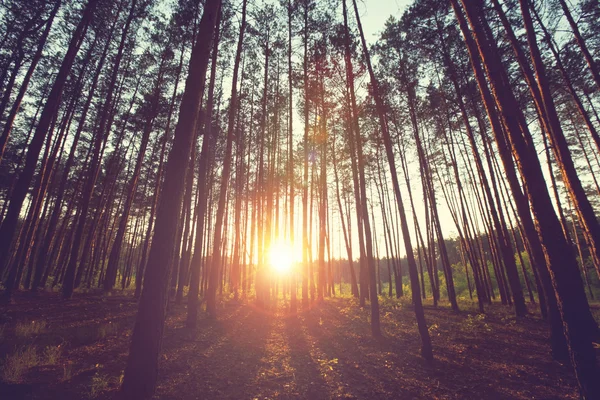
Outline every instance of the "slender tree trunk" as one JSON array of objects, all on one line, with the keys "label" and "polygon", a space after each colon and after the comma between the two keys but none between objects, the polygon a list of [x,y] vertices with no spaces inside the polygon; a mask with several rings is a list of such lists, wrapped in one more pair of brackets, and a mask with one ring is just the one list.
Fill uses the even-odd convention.
[{"label": "slender tree trunk", "polygon": [[[64,87],[71,70],[77,54],[85,36],[88,26],[92,19],[96,7],[101,0],[89,0],[84,9],[81,19],[72,36],[67,52],[64,57],[42,112],[26,155],[25,165],[16,183],[12,193],[7,214],[0,228],[0,272],[2,272],[9,257],[9,250],[17,234],[18,221],[22,206],[34,175],[40,152],[51,125],[58,111]],[[45,171],[42,169],[39,174],[44,175]]]},{"label": "slender tree trunk", "polygon": [[223,233],[223,220],[225,212],[226,202],[232,159],[233,136],[235,124],[235,117],[238,104],[238,96],[237,89],[239,69],[242,54],[244,34],[246,26],[246,0],[244,0],[243,6],[242,17],[238,39],[233,75],[228,121],[225,152],[223,162],[217,211],[214,229],[214,235],[213,246],[210,269],[210,276],[208,290],[206,298],[207,304],[207,312],[215,319],[217,315],[216,308],[216,292],[218,281],[218,273],[221,262],[221,245],[222,237],[226,237]]},{"label": "slender tree trunk", "polygon": [[[346,74],[349,86],[351,111],[351,124],[357,157],[360,194],[360,203],[356,203],[356,207],[361,209],[361,213],[362,220],[358,220],[359,225],[362,224],[364,231],[365,251],[366,259],[364,264],[368,274],[367,280],[368,284],[369,297],[371,305],[371,329],[373,336],[381,336],[380,325],[379,305],[378,298],[376,269],[373,252],[373,243],[367,201],[365,170],[365,164],[362,145],[362,140],[358,120],[358,113],[355,93],[354,80],[354,73],[351,56],[350,47],[350,41],[347,18],[346,0],[343,0],[343,10],[346,30],[345,35],[345,52]],[[357,22],[362,33],[358,12],[356,12]],[[361,290],[361,295],[364,295],[363,290]],[[356,2],[354,5],[356,11]]]},{"label": "slender tree trunk", "polygon": [[429,361],[433,360],[433,355],[430,337],[423,309],[416,265],[401,193],[396,170],[391,138],[388,129],[383,104],[378,91],[378,86],[373,69],[371,65],[370,58],[361,23],[356,0],[353,0],[354,9],[361,40],[362,48],[365,55],[377,111],[389,166],[401,221],[401,228],[406,250],[410,276],[412,293],[412,298],[419,331],[422,341],[421,354],[425,359]]},{"label": "slender tree trunk", "polygon": [[164,169],[164,160],[166,149],[166,145],[169,139],[171,122],[176,102],[178,88],[182,70],[185,51],[185,41],[182,45],[179,62],[177,69],[176,77],[169,107],[166,126],[161,143],[161,149],[159,159],[159,164],[153,196],[148,226],[142,250],[141,259],[136,272],[136,287],[134,295],[135,299],[140,297],[143,283],[143,278],[147,260],[148,252],[153,231],[153,225],[155,220],[154,216],[158,205]]},{"label": "slender tree trunk", "polygon": [[[572,363],[575,369],[582,397],[592,399],[600,396],[600,385],[597,378],[597,369],[595,355],[592,347],[590,331],[589,308],[575,258],[563,235],[555,234],[561,231],[560,224],[553,209],[545,184],[537,155],[529,148],[522,134],[527,133],[523,117],[518,115],[519,110],[511,90],[504,87],[502,83],[507,82],[498,53],[491,49],[482,28],[483,18],[481,6],[472,0],[462,0],[477,43],[477,49],[469,40],[471,34],[465,22],[457,0],[451,0],[462,30],[467,42],[472,63],[480,54],[492,87],[492,91],[505,126],[510,143],[516,156],[518,165],[537,224],[538,233],[544,246],[546,258],[556,293]],[[499,147],[504,141],[503,131],[493,130]],[[485,85],[482,76],[476,76],[480,87]],[[486,101],[486,106],[489,115],[494,112]]]},{"label": "slender tree trunk", "polygon": [[198,121],[198,129],[204,128],[204,136],[198,166],[198,174],[197,195],[199,199],[197,216],[198,234],[195,239],[194,248],[194,254],[191,261],[190,286],[188,297],[188,310],[186,326],[191,329],[196,329],[199,303],[198,298],[200,291],[200,271],[202,258],[204,254],[203,273],[203,292],[206,293],[205,287],[208,283],[209,263],[208,249],[209,245],[210,220],[212,213],[212,203],[207,202],[211,196],[212,180],[211,176],[214,170],[212,166],[214,155],[212,155],[216,140],[216,131],[213,135],[212,127],[213,119],[214,93],[216,77],[216,72],[220,41],[220,14],[217,20],[215,36],[213,44],[210,81],[206,105]]},{"label": "slender tree trunk", "polygon": [[309,271],[308,258],[309,245],[308,234],[308,182],[309,178],[308,171],[308,156],[309,108],[310,103],[309,98],[308,67],[308,43],[309,39],[308,32],[309,7],[307,2],[305,2],[303,12],[304,27],[303,28],[303,46],[304,50],[303,61],[303,78],[304,100],[304,111],[303,166],[303,184],[302,205],[303,209],[302,214],[302,230],[303,234],[302,249],[302,263],[303,265],[301,274],[302,276],[302,304],[303,308],[308,308],[309,303],[308,298],[308,275]]},{"label": "slender tree trunk", "polygon": [[[292,27],[293,9],[292,0],[288,0],[287,8],[288,16],[288,79],[288,88],[289,92],[288,103],[289,122],[288,129],[288,164],[289,208],[289,235],[290,247],[294,250],[294,244],[295,234],[294,227],[295,183],[293,148],[293,115],[294,111],[293,104],[293,80],[292,57]],[[297,309],[297,271],[292,268],[290,279],[290,313],[296,313]]]},{"label": "slender tree trunk", "polygon": [[73,293],[77,268],[82,268],[86,258],[82,256],[82,263],[79,265],[79,255],[90,204],[100,167],[101,159],[101,148],[105,142],[110,132],[111,126],[114,118],[114,114],[111,110],[112,106],[112,99],[116,88],[116,84],[122,58],[124,53],[125,43],[128,37],[129,29],[134,19],[137,0],[133,0],[129,13],[122,32],[121,38],[108,85],[108,92],[104,101],[98,127],[96,134],[92,159],[87,171],[87,179],[81,199],[81,209],[69,260],[62,288],[62,294],[64,298],[70,299]]},{"label": "slender tree trunk", "polygon": [[39,40],[36,51],[33,56],[28,69],[21,82],[21,86],[12,106],[4,125],[2,133],[0,136],[0,162],[2,159],[4,150],[12,129],[15,118],[20,108],[21,103],[27,90],[30,80],[36,68],[38,63],[42,56],[42,53],[55,17],[61,5],[61,0],[57,0],[46,23],[46,27]]},{"label": "slender tree trunk", "polygon": [[[587,240],[590,251],[597,269],[598,274],[600,277],[600,226],[592,206],[587,196],[577,173],[555,106],[545,69],[538,46],[530,11],[530,4],[528,0],[520,0],[522,14],[525,24],[530,51],[534,67],[537,85],[541,96],[541,103],[546,117],[542,119],[546,122],[548,137],[551,145],[564,182],[572,201]],[[600,383],[598,386],[600,391]]]}]

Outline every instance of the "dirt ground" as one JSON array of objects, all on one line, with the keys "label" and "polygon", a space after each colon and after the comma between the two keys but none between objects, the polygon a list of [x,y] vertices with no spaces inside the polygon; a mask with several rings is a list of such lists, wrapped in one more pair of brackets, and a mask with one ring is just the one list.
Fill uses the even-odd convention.
[{"label": "dirt ground", "polygon": [[[428,363],[419,356],[420,342],[412,308],[407,301],[383,300],[381,312],[383,337],[377,340],[370,336],[369,310],[359,308],[352,298],[333,298],[295,315],[286,315],[284,303],[276,312],[266,312],[256,308],[250,303],[227,301],[221,306],[218,320],[208,320],[204,314],[196,332],[185,330],[185,306],[173,306],[168,319],[160,365],[157,399],[418,399],[578,399],[576,384],[570,367],[553,362],[549,354],[548,331],[544,322],[535,315],[518,321],[501,305],[490,306],[484,317],[467,310],[455,315],[447,308],[427,307],[426,313],[434,348],[435,361]],[[3,374],[0,383],[0,399],[109,399],[113,397],[122,377],[137,304],[128,296],[78,295],[67,303],[54,293],[36,295],[17,294],[14,304],[0,308],[0,361]],[[22,369],[20,374],[11,373],[9,358],[17,352],[33,351],[37,358]],[[56,347],[58,356],[50,357]]]}]

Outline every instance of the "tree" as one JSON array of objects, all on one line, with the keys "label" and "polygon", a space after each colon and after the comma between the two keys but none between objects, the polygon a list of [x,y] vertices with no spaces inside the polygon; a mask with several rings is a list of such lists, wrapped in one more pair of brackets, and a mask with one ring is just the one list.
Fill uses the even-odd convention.
[{"label": "tree", "polygon": [[206,74],[211,44],[218,14],[221,6],[221,0],[207,0],[198,28],[197,38],[192,51],[185,91],[180,105],[179,118],[175,131],[173,146],[168,158],[162,191],[173,195],[162,197],[157,213],[155,232],[150,251],[138,312],[138,317],[133,331],[130,350],[121,390],[122,398],[146,399],[152,396],[156,385],[158,361],[164,327],[167,298],[167,284],[170,271],[167,267],[173,251],[173,243],[180,213],[186,171]]},{"label": "tree", "polygon": [[[508,138],[503,137],[503,132],[494,131],[499,146],[506,140],[510,142],[513,151],[517,156],[517,163],[523,182],[526,186],[530,204],[537,223],[538,233],[545,250],[545,255],[556,293],[572,363],[576,372],[582,397],[587,398],[595,398],[598,391],[597,382],[595,378],[596,364],[595,356],[591,348],[590,327],[585,315],[589,308],[579,273],[573,271],[578,267],[564,236],[555,234],[561,232],[560,225],[553,210],[542,176],[539,161],[525,142],[523,135],[526,131],[522,116],[515,115],[517,109],[512,91],[505,87],[506,79],[497,53],[492,50],[484,31],[482,11],[481,6],[468,0],[462,2],[472,29],[477,48],[467,42],[473,63],[480,55],[488,78],[491,83],[493,94],[504,124]],[[457,1],[453,0],[452,4],[465,37],[469,37],[471,33],[462,20],[462,12]],[[485,104],[489,114],[495,113],[491,104]],[[480,87],[484,86],[483,77],[478,77],[478,83]]]},{"label": "tree", "polygon": [[[11,194],[11,199],[7,214],[0,228],[0,270],[5,269],[7,265],[10,247],[18,234],[17,227],[19,215],[33,177],[42,147],[59,107],[64,87],[72,67],[96,8],[100,0],[89,0],[83,9],[81,18],[72,35],[68,48],[49,94],[27,151],[24,167]],[[10,289],[5,293],[10,299]],[[41,175],[43,175],[45,165],[42,166]],[[14,279],[8,279],[13,282],[10,286],[14,285]]]}]

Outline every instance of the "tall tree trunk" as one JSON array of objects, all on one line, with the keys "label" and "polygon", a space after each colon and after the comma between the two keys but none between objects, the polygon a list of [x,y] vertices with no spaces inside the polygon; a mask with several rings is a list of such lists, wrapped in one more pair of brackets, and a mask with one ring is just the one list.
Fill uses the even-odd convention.
[{"label": "tall tree trunk", "polygon": [[[101,148],[106,141],[109,134],[114,117],[112,110],[112,100],[115,92],[117,79],[122,59],[124,53],[125,43],[128,38],[129,30],[135,16],[137,0],[133,0],[131,6],[129,13],[124,25],[121,38],[108,85],[108,90],[103,105],[100,120],[96,133],[92,158],[87,171],[87,180],[80,201],[81,207],[73,244],[62,287],[62,294],[64,298],[70,299],[73,293],[77,268],[81,268],[84,266],[79,264],[79,255],[90,204],[93,194],[101,162]],[[82,257],[82,265],[85,261],[85,257]]]},{"label": "tall tree trunk", "polygon": [[[194,330],[197,324],[199,302],[198,297],[200,290],[200,270],[202,258],[204,254],[203,273],[203,285],[208,284],[207,280],[209,269],[209,262],[208,249],[210,242],[208,232],[210,232],[210,219],[212,215],[212,204],[207,201],[211,197],[212,179],[213,170],[212,165],[214,157],[212,153],[216,140],[216,133],[212,132],[214,97],[217,65],[220,41],[220,14],[217,21],[212,53],[211,73],[206,104],[197,124],[197,129],[204,129],[204,136],[198,164],[198,187],[196,195],[199,199],[196,218],[199,231],[194,244],[194,254],[191,262],[190,287],[188,295],[188,310],[186,326]],[[202,290],[205,294],[205,285]]]},{"label": "tall tree trunk", "polygon": [[[592,399],[600,396],[600,385],[597,378],[596,358],[592,346],[590,331],[589,308],[575,258],[563,235],[555,232],[561,232],[560,224],[553,209],[541,170],[539,159],[525,141],[523,134],[528,133],[523,117],[518,115],[520,109],[516,104],[512,91],[502,84],[507,82],[498,53],[491,48],[482,26],[483,20],[481,5],[472,0],[461,0],[473,30],[477,48],[467,39],[468,48],[472,62],[481,55],[486,72],[492,86],[492,91],[505,126],[509,141],[517,158],[517,162],[537,224],[538,232],[543,245],[548,266],[556,293],[572,363],[575,369],[582,397]],[[470,38],[471,33],[466,24],[457,0],[451,0],[465,38]],[[504,142],[504,132],[493,129],[498,144]],[[480,88],[486,84],[482,76],[477,77]],[[486,101],[486,107],[489,115],[495,112]]]},{"label": "tall tree trunk", "polygon": [[359,29],[362,47],[366,60],[374,98],[379,119],[381,131],[388,160],[393,186],[401,221],[401,228],[408,262],[412,293],[412,298],[419,331],[422,341],[421,354],[425,359],[429,361],[433,360],[433,355],[430,337],[423,309],[416,265],[403,202],[396,170],[391,138],[388,129],[383,103],[378,90],[378,84],[372,67],[368,50],[361,23],[356,0],[353,0],[353,4],[357,23]]},{"label": "tall tree trunk", "polygon": [[[526,197],[522,193],[520,183],[515,170],[511,153],[510,144],[505,136],[505,131],[509,125],[501,126],[500,117],[496,112],[496,107],[492,94],[485,83],[485,77],[477,55],[478,51],[471,35],[467,33],[469,29],[457,3],[453,2],[453,6],[471,56],[471,64],[477,80],[479,89],[492,127],[499,153],[510,188],[517,207],[517,211],[523,225],[527,240],[533,252],[535,264],[540,265],[539,272],[548,302],[548,311],[551,330],[551,343],[553,357],[560,360],[567,358],[568,354],[566,339],[563,333],[563,324],[558,308],[557,300],[549,271],[549,261],[546,257],[542,244],[542,237],[534,223]],[[548,193],[545,183],[539,187],[541,191],[538,196]],[[519,127],[513,124],[512,128],[518,131]],[[548,209],[555,213],[551,203]],[[504,120],[509,122],[515,120]],[[543,182],[543,178],[538,178]]]},{"label": "tall tree trunk", "polygon": [[147,260],[148,252],[153,231],[153,225],[155,220],[154,216],[158,205],[164,169],[164,159],[167,143],[169,139],[171,123],[177,97],[177,93],[182,70],[185,51],[185,40],[182,47],[173,90],[167,116],[166,128],[161,141],[161,149],[159,159],[159,165],[157,173],[149,220],[142,251],[141,259],[136,272],[136,286],[134,294],[135,299],[140,297],[143,283],[143,278]]},{"label": "tall tree trunk", "polygon": [[130,211],[133,203],[142,166],[151,133],[158,110],[162,85],[163,85],[164,70],[166,59],[166,53],[164,53],[159,66],[158,72],[151,97],[150,109],[144,123],[141,140],[139,147],[138,154],[132,177],[127,188],[127,195],[121,216],[119,221],[118,230],[110,252],[103,288],[105,292],[112,290],[115,284],[116,277],[122,246],[128,223]]},{"label": "tall tree trunk", "polygon": [[308,60],[308,40],[309,42],[308,31],[309,5],[306,0],[304,3],[303,18],[304,23],[303,30],[303,47],[304,51],[303,60],[303,78],[304,100],[304,118],[303,157],[303,184],[302,205],[303,209],[302,214],[302,267],[302,304],[303,308],[308,308],[309,303],[308,298],[308,275],[309,271],[308,258],[309,245],[308,234],[308,183],[309,179],[308,170],[308,152],[309,118],[309,103]]},{"label": "tall tree trunk", "polygon": [[351,294],[357,299],[359,295],[358,289],[358,285],[353,265],[353,261],[351,225],[346,223],[340,195],[339,181],[340,179],[338,173],[336,152],[335,149],[335,137],[333,143],[332,158],[336,188],[336,197],[339,210],[341,226],[343,233],[344,241],[347,253],[347,258],[350,272],[351,288]]},{"label": "tall tree trunk", "polygon": [[[361,213],[362,220],[358,220],[359,225],[362,224],[364,231],[365,252],[366,257],[365,264],[368,275],[368,285],[369,297],[371,305],[371,331],[374,336],[381,335],[376,269],[373,252],[373,243],[367,201],[366,183],[365,174],[365,164],[362,145],[362,140],[358,120],[358,111],[357,107],[354,83],[354,73],[351,56],[350,47],[350,39],[348,27],[346,1],[343,1],[343,9],[346,31],[344,36],[345,40],[345,52],[346,76],[349,86],[351,113],[351,128],[356,149],[360,194],[360,203],[356,203],[356,207],[361,209]],[[362,33],[358,12],[356,12],[357,22]],[[364,295],[363,289],[360,294]],[[356,2],[354,5],[356,11]]]},{"label": "tall tree trunk", "polygon": [[204,87],[204,83],[216,21],[221,5],[221,0],[207,0],[199,26],[196,42],[192,51],[186,87],[180,104],[179,119],[175,132],[173,146],[169,155],[162,192],[170,195],[162,197],[157,213],[156,226],[144,279],[144,283],[135,325],[133,331],[130,350],[121,390],[121,397],[129,399],[148,399],[154,394],[158,370],[158,362],[164,327],[167,298],[167,284],[170,271],[167,267],[173,251],[173,239],[176,233],[180,214],[186,171],[196,128],[196,122]]},{"label": "tall tree trunk", "polygon": [[[288,133],[288,171],[289,203],[289,235],[290,247],[294,250],[294,245],[295,233],[294,228],[295,182],[293,150],[293,115],[294,111],[293,104],[293,80],[292,57],[292,27],[293,9],[292,0],[288,0],[287,8],[288,26],[288,88],[289,92],[288,105],[289,120]],[[294,314],[297,310],[297,271],[292,268],[290,279],[290,312]]]},{"label": "tall tree trunk", "polygon": [[548,137],[564,182],[572,201],[587,240],[599,277],[600,275],[600,226],[592,206],[587,196],[577,173],[555,106],[545,69],[538,46],[530,11],[530,4],[528,0],[520,0],[522,14],[525,24],[531,57],[533,63],[537,84],[541,98],[542,111],[546,113],[543,119],[547,125]]},{"label": "tall tree trunk", "polygon": [[244,34],[246,26],[246,7],[247,1],[244,0],[243,6],[242,17],[239,33],[234,66],[230,103],[228,114],[228,124],[226,136],[226,145],[221,176],[220,188],[214,233],[213,246],[210,269],[209,267],[210,275],[208,290],[206,297],[207,311],[214,319],[217,315],[216,308],[216,292],[218,284],[218,273],[221,262],[221,247],[224,227],[223,222],[226,204],[226,198],[228,187],[232,161],[232,150],[234,138],[233,136],[235,124],[235,118],[238,105],[238,94],[237,89],[239,69],[242,54]]}]

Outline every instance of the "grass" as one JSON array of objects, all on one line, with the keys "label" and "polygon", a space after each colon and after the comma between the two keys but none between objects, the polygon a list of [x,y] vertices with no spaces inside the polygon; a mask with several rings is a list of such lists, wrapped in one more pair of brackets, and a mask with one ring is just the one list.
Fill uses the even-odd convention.
[{"label": "grass", "polygon": [[[336,297],[315,304],[291,317],[288,313],[290,294],[284,302],[280,285],[277,306],[267,312],[255,308],[253,294],[246,301],[227,301],[232,297],[224,291],[218,322],[203,323],[193,334],[185,329],[186,307],[173,306],[166,323],[157,398],[263,398],[489,398],[576,398],[576,389],[570,371],[552,363],[547,353],[547,326],[538,318],[515,319],[512,309],[498,304],[486,305],[486,315],[479,315],[476,301],[470,300],[467,292],[459,301],[460,313],[453,313],[446,299],[433,309],[431,297],[423,301],[436,358],[434,365],[425,364],[418,353],[420,344],[409,287],[401,299],[387,297],[387,286],[379,298],[383,338],[373,339],[369,330],[370,306],[359,308],[359,300],[350,296],[350,285],[344,284],[342,297],[336,284]],[[24,309],[31,313],[21,317],[28,321],[45,321],[45,330],[37,336],[29,325],[39,327],[38,323],[22,323],[21,333],[32,337],[16,338],[15,330],[18,319],[4,326],[5,349],[15,352],[0,371],[0,381],[31,385],[33,398],[47,398],[50,389],[57,399],[110,398],[122,382],[135,306],[133,302],[93,295],[81,296],[78,306],[65,310],[60,297],[45,293],[39,300],[45,307],[30,307],[30,303],[10,305],[15,314]],[[229,371],[224,378],[220,371]],[[297,299],[301,307],[301,292]],[[29,348],[20,346],[35,343]],[[475,367],[480,373],[472,374]]]},{"label": "grass", "polygon": [[92,378],[92,383],[90,391],[90,397],[94,398],[104,391],[108,389],[109,385],[109,376],[106,374],[97,372]]},{"label": "grass", "polygon": [[4,381],[14,383],[19,382],[27,369],[38,365],[40,361],[35,346],[31,345],[17,350],[16,352],[6,357],[2,371]]},{"label": "grass", "polygon": [[44,359],[46,363],[52,365],[57,364],[58,361],[60,357],[62,349],[60,345],[58,346],[47,346],[44,350]]},{"label": "grass", "polygon": [[116,334],[121,330],[120,326],[116,323],[109,322],[98,325],[86,325],[78,327],[74,330],[72,339],[75,344],[79,344],[84,345],[90,344],[107,337]]},{"label": "grass", "polygon": [[39,335],[43,333],[47,330],[47,323],[44,321],[31,321],[29,322],[18,322],[15,327],[15,335],[18,337],[25,338]]},{"label": "grass", "polygon": [[63,381],[67,381],[71,379],[72,377],[73,368],[71,363],[70,362],[63,364]]},{"label": "grass", "polygon": [[42,364],[47,365],[54,365],[58,363],[62,350],[61,346],[46,346],[41,356],[40,356],[35,345],[31,344],[17,349],[15,352],[6,356],[2,368],[2,377],[4,381],[16,383],[21,381],[22,376],[28,369]]}]

